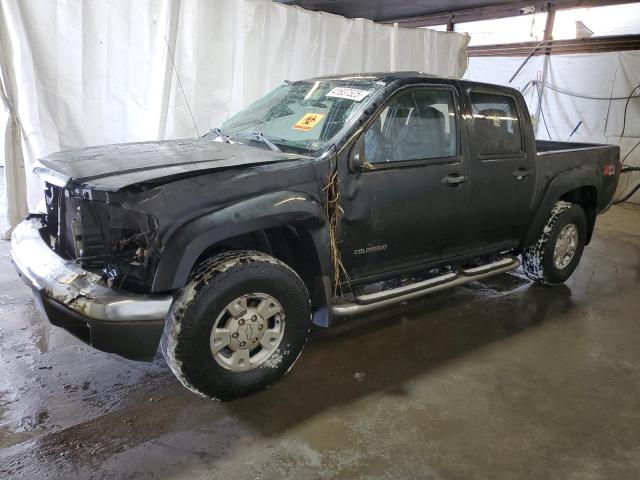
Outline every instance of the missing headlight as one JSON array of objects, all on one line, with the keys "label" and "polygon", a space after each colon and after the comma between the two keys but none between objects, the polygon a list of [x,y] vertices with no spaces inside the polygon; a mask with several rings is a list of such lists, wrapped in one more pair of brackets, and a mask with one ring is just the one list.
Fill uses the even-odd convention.
[{"label": "missing headlight", "polygon": [[103,271],[103,276],[109,285],[137,291],[143,291],[149,268],[150,254],[157,240],[158,224],[157,219],[151,215],[126,209],[121,206],[86,200],[81,200],[79,210],[79,230],[74,220],[72,227],[76,258],[84,267]]}]

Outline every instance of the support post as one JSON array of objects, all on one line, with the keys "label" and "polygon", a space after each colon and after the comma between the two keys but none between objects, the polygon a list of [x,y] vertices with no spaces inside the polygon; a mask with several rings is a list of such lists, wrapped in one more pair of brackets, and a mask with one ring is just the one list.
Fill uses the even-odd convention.
[{"label": "support post", "polygon": [[539,86],[539,90],[538,101],[534,132],[537,137],[538,129],[542,112],[542,104],[544,97],[544,83],[545,85],[550,59],[551,50],[550,47],[550,42],[554,39],[552,35],[555,17],[555,9],[551,3],[546,3],[544,7],[547,13],[547,15],[543,37],[543,42],[545,42],[543,67],[541,79],[541,83]]},{"label": "support post", "polygon": [[391,49],[390,55],[391,53],[390,60],[390,69],[392,72],[396,72],[397,51],[398,31],[399,27],[397,22],[393,24],[393,28],[391,34],[390,51]]},{"label": "support post", "polygon": [[447,19],[446,30],[448,32],[453,32],[454,30],[454,16],[452,15]]}]

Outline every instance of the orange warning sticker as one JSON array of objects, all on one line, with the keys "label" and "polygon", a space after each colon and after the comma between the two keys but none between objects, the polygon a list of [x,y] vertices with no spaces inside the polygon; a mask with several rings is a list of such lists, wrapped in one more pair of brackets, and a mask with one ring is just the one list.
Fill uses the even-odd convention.
[{"label": "orange warning sticker", "polygon": [[324,116],[323,114],[307,113],[291,127],[294,129],[305,131],[309,131],[315,127],[320,121]]}]

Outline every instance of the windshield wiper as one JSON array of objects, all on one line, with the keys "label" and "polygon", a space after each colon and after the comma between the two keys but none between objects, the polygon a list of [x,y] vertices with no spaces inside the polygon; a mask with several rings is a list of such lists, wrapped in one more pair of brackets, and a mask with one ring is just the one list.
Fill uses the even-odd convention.
[{"label": "windshield wiper", "polygon": [[272,150],[277,152],[281,152],[281,149],[273,143],[264,135],[262,131],[258,130],[258,131],[253,132],[255,139],[264,143]]},{"label": "windshield wiper", "polygon": [[218,138],[222,139],[225,143],[234,143],[230,138],[229,136],[223,133],[218,127],[211,129],[208,133],[203,136],[207,137],[211,135],[214,135],[214,140],[217,140]]},{"label": "windshield wiper", "polygon": [[255,130],[257,131],[250,130],[246,130],[232,135],[237,138],[247,138],[264,143],[272,150],[277,152],[281,152],[282,150],[265,136],[261,130]]}]

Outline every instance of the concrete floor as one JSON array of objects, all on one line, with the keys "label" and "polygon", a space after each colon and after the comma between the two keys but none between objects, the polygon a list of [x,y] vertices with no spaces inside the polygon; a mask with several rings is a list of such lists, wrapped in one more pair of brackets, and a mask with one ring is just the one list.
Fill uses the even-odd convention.
[{"label": "concrete floor", "polygon": [[549,288],[532,285],[516,273],[477,283],[317,333],[287,379],[266,392],[224,405],[198,397],[185,390],[162,363],[136,363],[92,350],[40,319],[28,290],[17,278],[10,264],[8,242],[0,244],[0,479],[54,478],[113,479],[149,478],[160,479],[326,479],[330,478],[421,479],[636,479],[640,477],[640,212],[617,206],[600,219],[596,235],[579,268],[565,287]]}]

